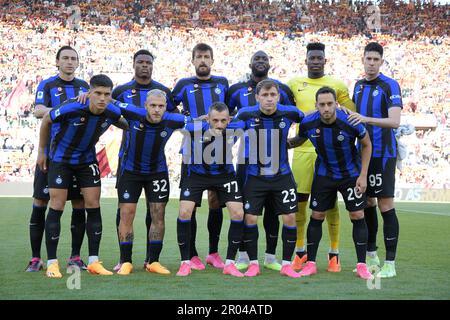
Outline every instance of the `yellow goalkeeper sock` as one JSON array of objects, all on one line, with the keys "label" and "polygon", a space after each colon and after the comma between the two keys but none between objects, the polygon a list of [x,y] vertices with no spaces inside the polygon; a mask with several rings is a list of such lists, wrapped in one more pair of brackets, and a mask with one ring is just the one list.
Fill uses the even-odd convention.
[{"label": "yellow goalkeeper sock", "polygon": [[304,202],[299,202],[298,205],[298,211],[296,214],[297,236],[296,247],[297,249],[301,248],[306,249],[304,243],[305,236],[306,214],[308,200]]},{"label": "yellow goalkeeper sock", "polygon": [[330,252],[334,253],[338,253],[339,243],[340,220],[338,205],[336,201],[334,209],[327,210],[326,215],[326,219],[328,224],[328,228],[330,241]]}]

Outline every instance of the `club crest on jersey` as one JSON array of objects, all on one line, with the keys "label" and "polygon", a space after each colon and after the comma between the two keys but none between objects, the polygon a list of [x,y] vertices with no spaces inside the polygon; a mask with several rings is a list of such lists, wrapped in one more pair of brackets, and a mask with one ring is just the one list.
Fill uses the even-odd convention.
[{"label": "club crest on jersey", "polygon": [[123,195],[124,200],[125,199],[129,199],[130,197],[130,195],[126,190],[124,194]]},{"label": "club crest on jersey", "polygon": [[58,87],[59,88],[57,89],[60,93],[63,89],[60,87]]},{"label": "club crest on jersey", "polygon": [[376,89],[375,89],[372,94],[373,97],[376,97],[379,93],[380,92]]},{"label": "club crest on jersey", "polygon": [[167,136],[167,131],[162,131],[160,134],[161,137],[164,138]]},{"label": "club crest on jersey", "polygon": [[133,88],[131,91],[132,94],[135,94],[136,92],[135,88],[134,90]]},{"label": "club crest on jersey", "polygon": [[255,118],[254,120],[257,124],[260,120],[259,118]]},{"label": "club crest on jersey", "polygon": [[248,89],[248,92],[251,92],[253,90],[252,87],[248,87],[247,91]]},{"label": "club crest on jersey", "polygon": [[144,124],[142,123],[141,122],[139,126],[141,129],[144,128]]},{"label": "club crest on jersey", "polygon": [[221,94],[222,92],[220,88],[216,87],[214,91],[217,95]]},{"label": "club crest on jersey", "polygon": [[49,191],[48,187],[47,187],[43,189],[43,193],[46,194],[50,193],[49,192]]},{"label": "club crest on jersey", "polygon": [[198,88],[200,86],[198,84],[194,84],[194,88]]},{"label": "club crest on jersey", "polygon": [[316,133],[319,134],[320,134],[320,129],[316,129]]},{"label": "club crest on jersey", "polygon": [[84,122],[85,120],[84,116],[83,118],[82,116],[80,119],[80,122]]},{"label": "club crest on jersey", "polygon": [[337,140],[341,142],[344,141],[345,137],[341,134],[337,136]]},{"label": "club crest on jersey", "polygon": [[279,124],[279,128],[283,129],[284,128],[286,127],[286,123],[284,122],[280,122]]},{"label": "club crest on jersey", "polygon": [[44,94],[43,91],[38,91],[37,96],[38,99],[42,99]]},{"label": "club crest on jersey", "polygon": [[62,184],[63,181],[61,177],[59,175],[55,181],[58,185]]},{"label": "club crest on jersey", "polygon": [[190,192],[189,189],[186,189],[183,194],[184,194],[185,198],[186,197],[190,196]]}]

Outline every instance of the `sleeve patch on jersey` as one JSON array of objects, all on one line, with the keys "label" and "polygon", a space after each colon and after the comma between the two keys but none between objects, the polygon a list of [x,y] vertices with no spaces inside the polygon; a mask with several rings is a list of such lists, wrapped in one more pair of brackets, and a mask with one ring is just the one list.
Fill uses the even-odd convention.
[{"label": "sleeve patch on jersey", "polygon": [[58,108],[55,112],[55,118],[59,116],[60,116],[60,111]]},{"label": "sleeve patch on jersey", "polygon": [[37,99],[43,99],[44,93],[43,91],[38,91],[37,95]]},{"label": "sleeve patch on jersey", "polygon": [[391,97],[390,95],[390,100],[399,99],[402,97],[399,95],[392,95]]}]

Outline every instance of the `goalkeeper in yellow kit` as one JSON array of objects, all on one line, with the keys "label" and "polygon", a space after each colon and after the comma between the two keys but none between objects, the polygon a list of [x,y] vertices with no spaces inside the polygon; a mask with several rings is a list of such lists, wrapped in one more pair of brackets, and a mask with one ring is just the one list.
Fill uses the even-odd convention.
[{"label": "goalkeeper in yellow kit", "polygon": [[[324,67],[326,62],[325,55],[325,45],[321,43],[309,43],[307,46],[307,54],[305,62],[308,70],[308,77],[294,77],[287,83],[294,95],[296,101],[296,105],[302,112],[307,113],[315,110],[315,94],[322,87],[327,86],[332,88],[336,91],[337,101],[340,105],[354,111],[356,107],[349,96],[348,89],[342,81],[324,74]],[[311,189],[314,172],[314,167],[317,155],[311,142],[308,141],[300,147],[294,149],[292,169],[296,183],[297,181],[298,205],[299,210],[296,215],[297,227],[297,232],[296,255],[293,262],[293,268],[300,271],[307,259],[304,240],[305,236],[306,214],[308,200]],[[339,239],[339,210],[336,202],[335,207],[327,212],[326,218],[328,225],[330,240],[330,249],[328,259],[328,272],[340,272],[341,268],[338,255]]]}]

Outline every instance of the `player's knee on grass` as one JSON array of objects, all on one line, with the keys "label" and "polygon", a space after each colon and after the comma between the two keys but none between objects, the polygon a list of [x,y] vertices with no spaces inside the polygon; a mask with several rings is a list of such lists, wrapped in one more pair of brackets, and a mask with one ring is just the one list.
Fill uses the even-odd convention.
[{"label": "player's knee on grass", "polygon": [[391,197],[387,198],[378,198],[378,206],[380,210],[381,213],[386,212],[394,208],[394,199]]},{"label": "player's knee on grass", "polygon": [[47,200],[42,199],[38,199],[34,198],[33,203],[34,206],[37,207],[47,207],[49,201]]},{"label": "player's knee on grass", "polygon": [[226,204],[229,211],[231,220],[243,220],[244,214],[243,207],[242,203],[236,202],[227,202]]},{"label": "player's knee on grass", "polygon": [[71,201],[73,209],[84,209],[85,207],[84,200],[82,199],[75,199],[71,200]]},{"label": "player's knee on grass", "polygon": [[220,207],[220,205],[218,195],[216,191],[214,191],[208,190],[208,204],[210,209],[219,209]]},{"label": "player's knee on grass", "polygon": [[294,213],[290,213],[292,214],[283,214],[282,217],[283,224],[290,227],[296,227],[296,214]]},{"label": "player's knee on grass", "polygon": [[364,218],[364,211],[362,210],[357,211],[349,212],[350,219],[353,220],[359,220]]},{"label": "player's knee on grass", "polygon": [[324,220],[326,216],[326,213],[325,212],[313,211],[312,212],[311,217],[317,220]]}]

